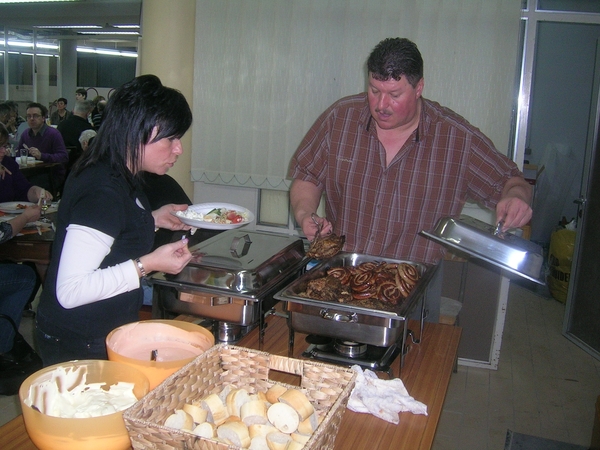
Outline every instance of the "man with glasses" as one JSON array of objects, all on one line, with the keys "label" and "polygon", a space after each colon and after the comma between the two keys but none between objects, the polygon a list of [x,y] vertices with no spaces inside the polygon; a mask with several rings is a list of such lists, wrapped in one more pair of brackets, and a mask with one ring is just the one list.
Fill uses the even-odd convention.
[{"label": "man with glasses", "polygon": [[64,182],[66,171],[66,164],[69,159],[67,151],[61,134],[54,128],[46,124],[46,120],[48,111],[46,107],[39,103],[30,103],[27,108],[26,113],[26,118],[29,128],[22,133],[17,148],[18,149],[27,148],[30,156],[32,156],[36,159],[48,163],[60,163],[54,169],[51,174],[52,180],[29,180],[49,190],[54,190],[53,195],[55,195]]}]

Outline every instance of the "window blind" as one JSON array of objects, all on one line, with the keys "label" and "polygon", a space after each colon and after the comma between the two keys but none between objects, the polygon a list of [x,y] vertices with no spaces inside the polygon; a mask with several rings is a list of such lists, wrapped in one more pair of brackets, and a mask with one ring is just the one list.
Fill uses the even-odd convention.
[{"label": "window blind", "polygon": [[267,189],[288,190],[291,180],[286,179],[289,161],[305,133],[322,111],[339,98],[364,91],[366,86],[366,59],[375,45],[386,37],[405,37],[415,41],[423,55],[425,67],[425,87],[423,95],[453,109],[477,126],[493,140],[500,151],[507,154],[519,40],[520,3],[513,0],[369,0],[197,0],[194,66],[194,104],[192,181]]}]

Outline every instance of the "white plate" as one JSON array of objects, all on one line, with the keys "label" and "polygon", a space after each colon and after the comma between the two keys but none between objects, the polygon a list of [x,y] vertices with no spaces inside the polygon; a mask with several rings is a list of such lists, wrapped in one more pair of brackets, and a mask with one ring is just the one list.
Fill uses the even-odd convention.
[{"label": "white plate", "polygon": [[192,227],[198,228],[218,230],[225,230],[238,228],[254,221],[255,217],[253,213],[246,208],[238,205],[226,203],[203,203],[189,206],[188,210],[204,214],[206,214],[210,211],[216,208],[223,208],[247,214],[247,220],[240,223],[225,224],[221,224],[183,217],[181,214],[184,211],[179,211],[173,214],[179,218],[183,223]]},{"label": "white plate", "polygon": [[19,209],[18,210],[17,205],[31,206],[35,205],[34,203],[22,201],[18,202],[14,201],[16,202],[8,202],[0,203],[0,211],[1,211],[8,214],[20,214],[25,210],[23,209]]}]

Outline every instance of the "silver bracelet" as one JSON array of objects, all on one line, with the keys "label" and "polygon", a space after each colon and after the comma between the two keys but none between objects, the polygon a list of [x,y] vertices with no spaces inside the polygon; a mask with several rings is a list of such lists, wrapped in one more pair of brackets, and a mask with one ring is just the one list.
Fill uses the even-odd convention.
[{"label": "silver bracelet", "polygon": [[146,272],[144,268],[142,263],[139,258],[137,258],[134,260],[143,278],[144,277],[146,276]]}]

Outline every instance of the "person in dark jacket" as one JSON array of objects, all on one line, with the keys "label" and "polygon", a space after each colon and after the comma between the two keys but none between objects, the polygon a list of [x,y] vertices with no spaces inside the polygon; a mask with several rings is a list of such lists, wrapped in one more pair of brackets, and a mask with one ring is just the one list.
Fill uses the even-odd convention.
[{"label": "person in dark jacket", "polygon": [[59,123],[57,127],[63,138],[65,145],[69,151],[69,161],[67,165],[67,172],[69,172],[72,166],[81,155],[83,151],[81,144],[79,140],[82,132],[93,128],[92,124],[89,122],[88,117],[93,108],[93,101],[84,100],[76,103],[73,114],[65,120]]}]

